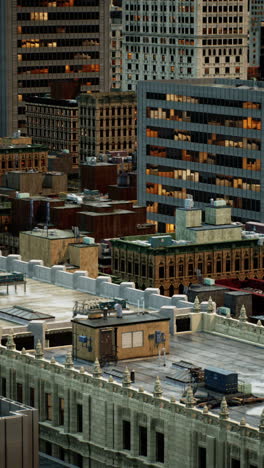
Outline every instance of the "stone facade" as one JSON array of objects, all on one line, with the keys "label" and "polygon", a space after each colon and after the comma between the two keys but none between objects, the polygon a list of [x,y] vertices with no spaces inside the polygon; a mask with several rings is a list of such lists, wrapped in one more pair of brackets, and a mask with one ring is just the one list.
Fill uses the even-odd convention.
[{"label": "stone facade", "polygon": [[167,295],[172,295],[183,291],[183,286],[187,286],[192,282],[197,282],[197,269],[201,272],[203,276],[219,279],[224,278],[236,278],[240,279],[253,278],[263,279],[264,270],[264,253],[263,246],[258,245],[256,240],[245,240],[230,242],[224,242],[212,244],[182,245],[165,248],[152,248],[132,243],[130,238],[122,240],[112,240],[112,270],[114,275],[118,275],[124,281],[135,281],[137,287],[144,288],[150,287],[159,288],[161,293]]},{"label": "stone facade", "polygon": [[240,424],[230,419],[226,403],[224,399],[218,416],[205,409],[201,410],[196,408],[191,389],[188,390],[185,405],[162,397],[162,390],[158,377],[153,387],[153,394],[145,393],[143,388],[137,389],[131,387],[130,380],[125,373],[122,384],[115,383],[111,377],[107,380],[101,377],[100,366],[96,362],[93,375],[86,373],[82,368],[78,370],[73,368],[71,359],[68,355],[65,364],[59,364],[53,359],[49,362],[43,358],[42,350],[38,345],[34,356],[15,350],[10,336],[7,347],[0,346],[1,365],[0,370],[2,394],[4,388],[7,395],[12,398],[17,398],[18,388],[22,389],[22,397],[24,402],[34,401],[34,406],[38,408],[40,417],[40,450],[84,468],[91,466],[98,468],[102,466],[125,468],[166,466],[172,468],[185,468],[201,466],[201,460],[205,457],[210,468],[221,468],[233,466],[254,467],[262,468],[264,461],[264,434],[263,415],[261,416],[259,429],[250,427],[243,419]]},{"label": "stone facade", "polygon": [[80,158],[81,162],[85,161],[86,157],[93,157],[108,153],[111,151],[116,152],[125,151],[129,154],[134,153],[136,146],[136,96],[134,92],[118,92],[114,91],[109,93],[98,93],[80,96],[79,101],[80,129]]}]

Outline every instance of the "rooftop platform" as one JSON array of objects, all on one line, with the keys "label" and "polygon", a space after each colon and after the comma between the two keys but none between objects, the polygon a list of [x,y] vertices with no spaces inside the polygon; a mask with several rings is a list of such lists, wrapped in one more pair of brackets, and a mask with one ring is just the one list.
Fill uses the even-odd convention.
[{"label": "rooftop platform", "polygon": [[[238,379],[252,384],[252,394],[264,397],[263,348],[207,333],[200,332],[192,334],[182,334],[170,337],[170,354],[166,355],[165,360],[166,366],[164,366],[164,357],[143,358],[125,361],[120,361],[115,364],[111,363],[103,368],[103,376],[108,379],[111,374],[116,381],[121,382],[123,373],[126,366],[131,370],[135,370],[135,387],[143,386],[146,391],[152,393],[155,377],[159,376],[163,390],[163,396],[167,398],[175,397],[179,401],[187,384],[171,381],[165,376],[173,376],[175,369],[172,364],[181,361],[187,361],[198,367],[217,367],[229,371],[238,372]],[[239,421],[244,417],[251,426],[258,426],[260,413],[264,407],[264,403],[242,406],[230,407],[230,418]],[[64,362],[66,354],[72,347],[64,347],[45,350],[45,358],[50,360],[53,355],[58,362]],[[82,360],[77,360],[73,362],[76,368],[83,366],[88,372],[92,372],[93,364]],[[197,391],[206,395],[207,390],[203,387]],[[216,408],[213,412],[219,412]]]},{"label": "rooftop platform", "polygon": [[[55,317],[55,320],[62,321],[71,320],[73,315],[73,309],[75,301],[86,301],[86,302],[98,300],[102,301],[107,299],[86,293],[83,293],[73,289],[68,289],[51,284],[34,280],[30,278],[27,278],[27,290],[24,292],[23,288],[17,288],[17,291],[13,290],[7,295],[4,288],[0,288],[0,296],[1,308],[11,308],[18,305],[22,307],[36,311],[43,314]],[[4,319],[1,325],[5,326]],[[11,325],[8,322],[6,326]]]}]

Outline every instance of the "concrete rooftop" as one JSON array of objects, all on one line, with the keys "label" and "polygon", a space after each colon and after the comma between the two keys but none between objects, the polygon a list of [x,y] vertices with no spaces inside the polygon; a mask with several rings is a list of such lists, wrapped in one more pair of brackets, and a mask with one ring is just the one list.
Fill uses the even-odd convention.
[{"label": "concrete rooftop", "polygon": [[[126,366],[131,370],[135,370],[135,387],[143,386],[146,391],[152,393],[156,376],[159,376],[163,390],[163,396],[167,398],[174,396],[178,401],[181,397],[183,392],[187,385],[180,382],[171,382],[165,376],[172,375],[175,371],[171,364],[181,360],[189,362],[198,367],[218,367],[229,371],[238,372],[239,380],[252,384],[252,393],[257,396],[264,397],[264,383],[263,360],[264,352],[263,348],[207,333],[200,332],[175,335],[170,337],[170,354],[166,355],[166,364],[164,368],[164,359],[158,357],[144,358],[120,361],[115,364],[110,364],[103,368],[103,376],[107,378],[112,374],[117,382],[121,382],[123,372]],[[242,417],[246,417],[247,423],[253,426],[258,426],[260,413],[264,407],[264,403],[233,407],[229,407],[231,419],[240,421]],[[65,361],[66,354],[72,347],[64,347],[45,350],[45,358],[50,360],[52,356],[61,363]],[[83,366],[88,372],[92,372],[93,363],[75,359],[74,364],[77,368]],[[199,394],[207,394],[207,390],[203,387],[198,389]],[[216,408],[213,412],[219,412]]]},{"label": "concrete rooftop", "polygon": [[[9,295],[6,294],[6,287],[4,286],[0,287],[0,298],[1,308],[5,308],[17,305],[50,315],[55,317],[56,320],[63,321],[72,319],[72,312],[75,301],[94,301],[98,299],[102,300],[107,300],[107,299],[86,293],[83,293],[72,289],[68,289],[48,283],[36,281],[27,277],[26,282],[26,292],[24,292],[24,285],[17,285],[17,293],[13,285],[9,285]],[[4,326],[5,319],[0,317],[1,322],[0,325]],[[11,324],[8,322],[7,326]]]}]

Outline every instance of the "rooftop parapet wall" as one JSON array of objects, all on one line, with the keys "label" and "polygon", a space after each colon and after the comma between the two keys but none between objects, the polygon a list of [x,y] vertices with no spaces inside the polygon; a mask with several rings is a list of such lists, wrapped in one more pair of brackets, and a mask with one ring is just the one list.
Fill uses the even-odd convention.
[{"label": "rooftop parapet wall", "polygon": [[[202,331],[224,335],[237,340],[264,346],[264,328],[260,322],[256,325],[243,320],[236,320],[230,317],[225,317],[214,314],[214,308],[210,313],[208,307],[209,302],[193,303],[187,301],[186,295],[176,295],[169,297],[160,295],[158,289],[154,288],[148,288],[144,291],[135,289],[134,283],[130,283],[124,282],[119,285],[111,283],[111,277],[101,276],[95,279],[89,277],[85,271],[78,271],[74,273],[69,273],[65,271],[65,267],[61,265],[56,265],[50,268],[42,266],[42,260],[31,260],[28,262],[21,261],[20,255],[9,255],[8,257],[0,256],[0,270],[11,272],[20,272],[31,278],[39,281],[46,282],[70,289],[74,289],[103,297],[116,298],[121,298],[126,300],[130,304],[140,307],[157,310],[164,306],[168,307],[173,306],[175,309],[175,316],[190,314],[191,320],[191,331]],[[175,331],[175,326],[170,328]]]},{"label": "rooftop parapet wall", "polygon": [[[95,363],[92,373],[87,373],[83,368],[75,369],[68,354],[64,364],[59,364],[53,359],[49,361],[43,358],[42,349],[37,346],[35,355],[15,350],[10,336],[7,347],[0,346],[1,376],[7,379],[7,395],[13,399],[17,381],[23,385],[23,395],[27,395],[29,383],[37,388],[36,397],[36,406],[39,410],[40,422],[40,440],[55,443],[75,452],[77,443],[79,453],[86,458],[88,449],[93,459],[98,459],[100,449],[101,462],[111,462],[119,451],[119,464],[111,464],[111,466],[127,467],[157,467],[161,465],[155,461],[155,443],[148,444],[148,456],[135,465],[135,457],[138,457],[137,448],[137,426],[143,424],[147,427],[149,441],[154,440],[156,430],[164,434],[165,446],[165,454],[164,467],[187,468],[198,465],[196,460],[199,445],[205,446],[213,460],[218,459],[219,463],[210,465],[212,467],[225,466],[221,456],[228,447],[230,457],[236,453],[242,461],[245,449],[260,467],[264,457],[261,451],[264,434],[261,416],[259,428],[251,427],[244,421],[240,423],[230,419],[228,409],[224,400],[219,415],[211,413],[206,409],[196,409],[191,389],[188,389],[185,404],[164,398],[162,388],[158,378],[153,378],[153,394],[145,392],[143,388],[132,387],[127,372],[125,371],[122,383],[115,382],[111,376],[108,380],[103,378],[99,363]],[[131,436],[131,451],[122,450],[122,420],[130,421],[132,427]],[[77,434],[76,418],[74,416],[77,402],[83,406],[83,432]],[[53,407],[51,420],[46,420],[45,393],[52,395]],[[60,425],[57,403],[58,397],[65,399],[64,427]]]}]

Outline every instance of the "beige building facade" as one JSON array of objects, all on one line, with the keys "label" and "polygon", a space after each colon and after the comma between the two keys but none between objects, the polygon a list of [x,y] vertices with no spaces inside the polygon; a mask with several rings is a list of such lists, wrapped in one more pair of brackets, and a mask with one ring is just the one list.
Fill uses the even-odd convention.
[{"label": "beige building facade", "polygon": [[97,93],[79,97],[80,131],[80,158],[82,162],[88,157],[96,157],[100,154],[105,154],[109,152],[113,152],[126,151],[129,155],[135,151],[136,143],[136,96],[134,92],[113,92],[109,93]]}]

